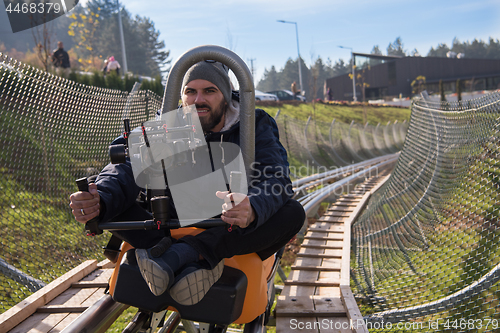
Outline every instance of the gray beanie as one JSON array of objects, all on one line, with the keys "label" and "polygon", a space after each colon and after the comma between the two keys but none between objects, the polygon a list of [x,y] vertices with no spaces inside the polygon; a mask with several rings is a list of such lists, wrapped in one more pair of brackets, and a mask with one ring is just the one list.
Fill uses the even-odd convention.
[{"label": "gray beanie", "polygon": [[192,66],[186,73],[183,80],[182,85],[182,90],[190,82],[197,79],[202,79],[210,82],[217,86],[222,93],[227,103],[230,103],[231,99],[232,93],[229,76],[225,66],[218,62],[201,61]]}]

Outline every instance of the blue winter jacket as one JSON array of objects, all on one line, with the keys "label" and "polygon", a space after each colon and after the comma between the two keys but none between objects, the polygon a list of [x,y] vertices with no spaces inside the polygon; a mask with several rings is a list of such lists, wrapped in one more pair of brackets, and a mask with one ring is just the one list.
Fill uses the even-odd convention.
[{"label": "blue winter jacket", "polygon": [[[251,183],[248,192],[251,204],[255,212],[257,226],[261,225],[277,212],[291,197],[293,193],[291,182],[289,178],[289,167],[286,151],[279,141],[279,132],[275,120],[264,111],[260,109],[255,109],[255,162],[252,168],[254,172],[254,179]],[[141,190],[135,183],[131,165],[127,160],[127,163],[119,164],[109,164],[101,172],[97,178],[96,182],[101,199],[101,206],[100,221],[109,221],[136,203],[137,198]],[[240,141],[240,125],[239,121],[228,130],[221,132],[210,132],[205,135],[206,142],[221,142],[221,135],[223,142],[230,142],[239,145]],[[115,140],[112,144],[125,144],[123,136]]]}]

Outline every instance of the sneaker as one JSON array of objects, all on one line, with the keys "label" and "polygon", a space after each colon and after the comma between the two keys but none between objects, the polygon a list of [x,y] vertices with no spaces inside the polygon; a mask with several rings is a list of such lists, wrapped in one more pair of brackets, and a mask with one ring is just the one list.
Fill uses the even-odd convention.
[{"label": "sneaker", "polygon": [[170,290],[170,296],[178,303],[186,306],[198,303],[215,283],[220,279],[224,268],[224,259],[212,269],[208,268],[208,264],[203,265],[203,262],[192,263],[186,266],[176,278],[174,283]]},{"label": "sneaker", "polygon": [[174,273],[161,257],[155,257],[151,254],[151,250],[141,249],[135,249],[136,257],[139,268],[142,275],[152,293],[156,296],[159,296],[165,292],[174,282]]}]

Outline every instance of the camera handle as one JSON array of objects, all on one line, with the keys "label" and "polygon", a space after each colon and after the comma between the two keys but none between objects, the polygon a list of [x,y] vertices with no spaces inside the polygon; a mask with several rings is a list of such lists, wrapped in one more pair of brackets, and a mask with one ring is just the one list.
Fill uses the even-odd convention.
[{"label": "camera handle", "polygon": [[[87,236],[94,236],[100,234],[102,234],[103,231],[99,228],[98,223],[99,222],[98,217],[94,217],[94,218],[86,222],[85,227],[87,231]],[[85,192],[89,192],[89,190],[88,181],[86,177],[75,180],[79,191]]]},{"label": "camera handle", "polygon": [[[179,220],[175,219],[167,219],[166,216],[168,212],[162,208],[156,215],[156,219],[140,221],[108,222],[99,223],[98,217],[96,217],[86,222],[85,228],[88,236],[95,236],[103,233],[103,230],[150,230],[167,228],[168,229],[176,229],[181,227]],[[201,221],[193,221],[193,224],[188,225],[191,227],[195,227],[204,229],[227,225],[219,218],[214,218]],[[85,192],[89,191],[87,178],[86,177],[75,180],[79,191]],[[159,200],[157,203],[164,207],[166,204],[163,200]]]}]

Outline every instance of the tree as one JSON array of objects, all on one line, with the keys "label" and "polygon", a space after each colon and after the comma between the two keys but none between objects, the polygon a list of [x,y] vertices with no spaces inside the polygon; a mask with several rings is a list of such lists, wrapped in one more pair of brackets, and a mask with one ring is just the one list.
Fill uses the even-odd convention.
[{"label": "tree", "polygon": [[466,48],[466,57],[469,58],[475,58],[479,59],[484,58],[487,50],[487,47],[484,41],[480,40],[474,39],[472,43]]},{"label": "tree", "polygon": [[[130,56],[133,63],[130,64],[130,68],[137,73],[151,73],[149,74],[158,73],[156,74],[167,72],[166,65],[170,64],[171,60],[168,60],[170,51],[164,51],[165,47],[164,41],[160,41],[159,38],[160,32],[156,30],[153,22],[148,18],[144,18],[136,15],[134,22],[134,30],[136,30],[139,37],[139,48],[143,54],[135,54],[131,52]],[[142,57],[146,61],[139,61]]]},{"label": "tree", "polygon": [[[155,29],[154,22],[148,18],[139,16],[133,17],[123,6],[120,9],[125,40],[127,61],[128,68],[132,73],[154,77],[169,70],[168,65],[170,64],[169,55],[169,51],[165,50],[165,43],[159,39],[160,32]],[[121,42],[119,35],[119,31],[116,2],[112,0],[92,0],[88,2],[86,9],[91,12],[99,12],[99,33],[97,37],[96,47],[100,55],[106,58],[112,55],[123,65]]]},{"label": "tree", "polygon": [[389,44],[387,48],[387,55],[404,56],[402,57],[406,56],[406,53],[404,49],[403,50],[403,45],[402,41],[400,37],[397,37],[395,41],[394,42]]},{"label": "tree", "polygon": [[450,50],[449,47],[445,44],[442,43],[438,45],[436,49],[435,50],[432,46],[431,48],[427,55],[429,57],[446,57],[447,52],[451,51]]},{"label": "tree", "polygon": [[280,81],[280,89],[286,89],[291,90],[291,84],[295,81],[296,81],[298,85],[300,83],[297,82],[299,77],[298,72],[298,66],[296,62],[290,58],[289,58],[285,64],[284,68],[281,70]]},{"label": "tree", "polygon": [[261,79],[257,85],[257,89],[261,90],[262,91],[269,91],[276,90],[280,89],[280,74],[276,71],[275,66],[271,66],[271,70],[270,68],[269,72],[266,68],[264,71],[263,79]]},{"label": "tree", "polygon": [[490,37],[485,56],[485,58],[490,59],[500,59],[500,43],[498,39],[496,39],[496,41],[492,38]]},{"label": "tree", "polygon": [[94,12],[98,12],[99,10],[101,20],[105,21],[106,20],[111,18],[115,16],[117,11],[116,2],[115,0],[92,0],[87,3],[87,7],[90,11]]},{"label": "tree", "polygon": [[[364,103],[365,101],[365,92],[366,88],[370,86],[366,81],[366,71],[371,69],[372,68],[368,65],[361,70],[357,71],[356,76],[356,86],[360,86],[362,93],[362,99]],[[349,76],[352,81],[353,76],[352,72]]]},{"label": "tree", "polygon": [[451,51],[456,53],[457,54],[461,54],[459,53],[465,54],[467,50],[467,44],[465,43],[460,43],[460,41],[455,37],[452,42],[452,46],[450,50]]},{"label": "tree", "polygon": [[[372,68],[368,65],[361,70],[357,71],[356,76],[356,86],[358,86],[361,88],[363,105],[363,120],[365,124],[367,121],[367,112],[365,103],[366,97],[366,88],[370,86],[366,81],[366,71],[370,70]],[[352,73],[348,75],[350,76],[351,80],[353,79],[353,75]]]},{"label": "tree", "polygon": [[382,55],[382,51],[380,49],[378,45],[375,45],[372,50],[371,53],[372,54],[378,55]]},{"label": "tree", "polygon": [[333,71],[333,76],[337,76],[346,74],[351,72],[351,69],[350,62],[346,63],[342,60],[344,59],[338,59],[340,60],[336,61],[332,69]]},{"label": "tree", "polygon": [[313,103],[313,111],[314,109],[314,103],[317,98],[320,98],[318,97],[319,87],[320,83],[318,82],[324,81],[325,77],[324,72],[324,68],[323,63],[320,57],[318,57],[311,66],[310,71],[310,84],[309,88],[311,99]]},{"label": "tree", "polygon": [[409,54],[413,57],[419,57],[421,56],[419,52],[415,47],[414,50]]},{"label": "tree", "polygon": [[453,40],[451,49],[445,44],[439,44],[436,48],[432,47],[427,55],[427,56],[431,57],[446,57],[449,50],[458,54],[463,54],[466,58],[489,59],[500,59],[500,43],[498,39],[489,38],[489,42],[487,43],[482,40],[475,39],[471,42],[468,41],[464,42],[460,42],[458,38],[455,37]]},{"label": "tree", "polygon": [[[280,78],[280,89],[286,89],[291,90],[291,84],[295,81],[299,85],[299,80],[298,63],[290,58],[289,58],[286,63],[281,73]],[[302,58],[300,58],[301,69],[302,73],[302,81],[305,85],[301,88],[305,90],[307,86],[307,82],[309,82],[309,68],[305,64]],[[306,98],[309,93],[306,90]]]},{"label": "tree", "polygon": [[[375,45],[372,50],[371,53],[371,54],[378,55],[382,55],[382,51],[380,49],[378,45]],[[370,66],[374,66],[382,63],[382,60],[380,59],[376,59],[370,58],[369,61]]]},{"label": "tree", "polygon": [[38,58],[42,65],[43,69],[47,72],[49,71],[49,60],[52,52],[51,47],[51,42],[54,36],[54,23],[52,15],[44,12],[40,15],[42,15],[42,20],[43,24],[39,25],[34,25],[35,24],[32,20],[34,26],[33,26],[31,30],[34,42],[35,42],[35,52]]},{"label": "tree", "polygon": [[97,46],[99,38],[98,31],[100,25],[99,16],[100,9],[97,7],[97,12],[93,12],[90,8],[87,7],[77,13],[75,10],[69,17],[73,20],[68,27],[68,34],[74,38],[75,43],[75,47],[79,56],[79,62],[83,64],[85,70],[89,71],[98,69],[98,66],[96,62],[99,55],[102,56],[102,54],[98,54],[98,50]]},{"label": "tree", "polygon": [[413,94],[419,94],[425,90],[426,88],[425,83],[426,85],[426,77],[421,75],[414,78],[416,79],[412,81],[411,85]]}]

